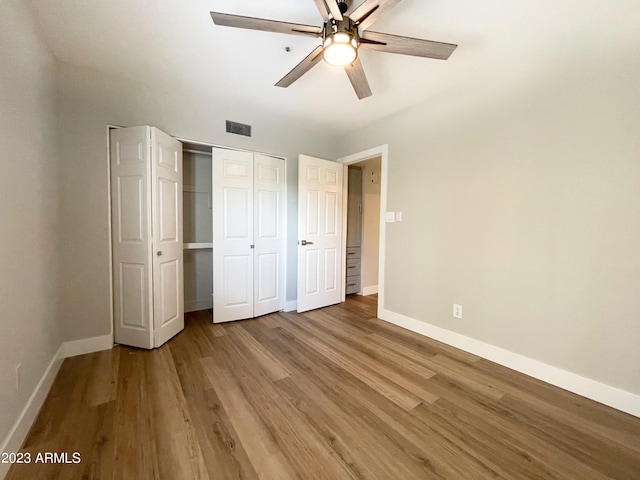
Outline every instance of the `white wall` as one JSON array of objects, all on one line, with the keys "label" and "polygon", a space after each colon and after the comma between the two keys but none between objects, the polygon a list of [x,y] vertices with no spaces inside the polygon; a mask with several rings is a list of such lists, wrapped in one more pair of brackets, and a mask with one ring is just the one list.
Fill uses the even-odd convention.
[{"label": "white wall", "polygon": [[[403,223],[386,224],[385,300],[387,309],[627,391],[640,395],[640,160],[640,34],[631,21],[612,26],[608,37],[569,39],[549,52],[548,64],[535,69],[525,59],[487,79],[474,77],[465,87],[453,90],[433,101],[389,117],[345,138],[342,153],[347,155],[383,144],[389,144],[387,211],[404,211]],[[464,306],[463,320],[452,319],[452,303]]]},{"label": "white wall", "polygon": [[[183,92],[178,84],[169,91],[158,91],[92,70],[63,64],[59,66],[59,146],[61,161],[58,177],[60,188],[61,224],[64,234],[61,253],[62,269],[61,311],[67,323],[65,334],[69,340],[108,334],[110,329],[109,270],[107,194],[106,124],[129,126],[147,124],[155,126],[174,136],[215,144],[274,154],[287,157],[289,194],[288,199],[288,277],[287,300],[295,300],[296,257],[297,155],[301,153],[328,158],[336,158],[335,140],[296,121],[281,117],[275,112],[262,112],[250,106],[230,105],[221,100],[212,101],[209,92]],[[224,133],[226,118],[253,125],[253,138],[247,138]]]},{"label": "white wall", "polygon": [[[11,0],[1,3],[0,54],[0,153],[2,169],[0,176],[0,304],[3,308],[0,323],[0,446],[2,444],[63,340],[57,308],[57,291],[58,283],[56,251],[58,244],[58,231],[56,172],[57,164],[55,134],[55,62],[36,32],[22,2]],[[22,363],[19,391],[15,384],[15,366]],[[0,464],[0,478],[6,467]]]}]

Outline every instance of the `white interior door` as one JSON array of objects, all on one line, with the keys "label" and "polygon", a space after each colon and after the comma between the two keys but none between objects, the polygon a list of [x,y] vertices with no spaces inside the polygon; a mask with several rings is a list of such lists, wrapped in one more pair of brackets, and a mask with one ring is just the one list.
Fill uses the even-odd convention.
[{"label": "white interior door", "polygon": [[343,165],[326,160],[300,155],[299,160],[298,187],[298,291],[297,310],[301,312],[338,303],[342,300],[343,268],[342,248],[343,182]]},{"label": "white interior door", "polygon": [[254,305],[253,317],[284,309],[284,273],[283,269],[284,239],[283,221],[285,213],[284,197],[285,187],[285,177],[284,160],[255,153],[254,158]]},{"label": "white interior door", "polygon": [[114,299],[114,342],[144,348],[153,348],[153,308],[151,294],[152,277],[151,214],[151,164],[150,127],[142,127],[115,129],[110,132],[110,155],[111,171],[112,231]]},{"label": "white interior door", "polygon": [[153,242],[153,262],[154,334],[154,346],[158,347],[184,329],[183,252],[182,195],[182,144],[178,141],[156,128],[151,128],[152,160],[152,172],[153,184],[152,188]]},{"label": "white interior door", "polygon": [[213,322],[217,323],[253,317],[254,251],[253,232],[253,153],[215,148],[213,152],[213,270],[214,274],[213,291]]}]

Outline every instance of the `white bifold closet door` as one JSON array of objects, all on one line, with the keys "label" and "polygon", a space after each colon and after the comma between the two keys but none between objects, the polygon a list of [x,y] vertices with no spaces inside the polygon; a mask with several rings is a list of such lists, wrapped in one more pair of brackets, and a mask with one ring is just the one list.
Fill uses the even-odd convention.
[{"label": "white bifold closet door", "polygon": [[144,348],[159,347],[184,328],[182,197],[182,144],[156,128],[141,126],[110,131],[112,222],[114,317],[114,341],[118,343]]},{"label": "white bifold closet door", "polygon": [[250,318],[281,310],[284,306],[284,206],[285,179],[284,160],[252,152],[213,148],[213,269],[214,275],[213,308],[213,319],[214,323]]}]

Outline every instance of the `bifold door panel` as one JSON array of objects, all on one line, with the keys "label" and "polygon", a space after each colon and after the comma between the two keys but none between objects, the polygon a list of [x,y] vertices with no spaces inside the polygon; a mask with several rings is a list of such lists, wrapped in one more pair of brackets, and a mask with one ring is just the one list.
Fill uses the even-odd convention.
[{"label": "bifold door panel", "polygon": [[184,328],[182,254],[182,145],[168,135],[152,127],[143,126],[111,130],[110,134],[111,176],[114,314],[114,342],[144,348],[157,348]]},{"label": "bifold door panel", "polygon": [[283,239],[284,199],[284,160],[250,152],[213,148],[213,223],[214,319],[214,323],[250,318],[282,309],[284,304]]}]

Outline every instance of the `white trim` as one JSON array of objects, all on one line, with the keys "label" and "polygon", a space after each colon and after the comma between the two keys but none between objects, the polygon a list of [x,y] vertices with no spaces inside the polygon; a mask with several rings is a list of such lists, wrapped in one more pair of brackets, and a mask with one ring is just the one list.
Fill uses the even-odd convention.
[{"label": "white trim", "polygon": [[[348,166],[344,164],[343,171],[343,185],[342,200],[343,198],[342,207],[342,231],[341,246],[343,258],[342,261],[346,268],[346,253],[347,231],[348,203],[348,181],[349,175],[348,170]],[[341,302],[345,302],[346,298],[346,274],[341,274]]]},{"label": "white trim", "polygon": [[185,313],[204,310],[213,309],[213,299],[212,295],[210,299],[185,301]]},{"label": "white trim", "polygon": [[379,310],[378,317],[388,322],[422,335],[429,337],[543,381],[595,401],[638,417],[640,417],[640,396],[533,359],[433,325],[403,315],[389,310]]},{"label": "white trim", "polygon": [[[385,266],[386,234],[386,228],[385,215],[387,208],[387,187],[388,181],[387,176],[389,157],[388,143],[367,150],[343,157],[336,160],[340,163],[347,165],[355,163],[379,156],[381,157],[381,181],[380,204],[379,252],[378,281],[378,310],[377,315],[380,319],[385,306],[384,290]],[[343,248],[346,250],[346,240]]]},{"label": "white trim", "polygon": [[[282,308],[286,309],[287,300],[286,300],[289,282],[288,267],[289,263],[288,259],[289,255],[289,238],[288,231],[289,223],[288,219],[289,215],[288,194],[289,187],[288,186],[288,161],[287,157],[282,157],[285,163],[284,168],[284,208],[283,231],[282,246],[284,255],[282,268],[284,273],[283,278]],[[295,250],[297,256],[297,243],[296,241]]]},{"label": "white trim", "polygon": [[292,300],[290,301],[286,301],[285,304],[284,311],[286,312],[297,311],[297,300]]},{"label": "white trim", "polygon": [[[62,344],[54,355],[47,368],[44,373],[12,428],[0,447],[0,452],[18,452],[22,445],[38,413],[44,402],[54,380],[63,362],[65,349],[65,344]],[[0,463],[0,478],[4,478],[9,470],[10,464]]]},{"label": "white trim", "polygon": [[365,296],[376,294],[378,293],[378,285],[375,285],[371,286],[367,286],[362,288],[362,295]]},{"label": "white trim", "polygon": [[108,243],[109,267],[108,271],[109,275],[109,288],[110,310],[110,330],[111,342],[113,345],[114,339],[114,313],[113,268],[113,253],[112,230],[111,187],[111,168],[110,145],[110,133],[111,129],[122,128],[118,126],[107,124],[106,135],[107,157],[107,189],[108,239]]},{"label": "white trim", "polygon": [[104,335],[66,342],[63,345],[64,358],[102,351],[111,349],[114,343],[111,334]]}]

